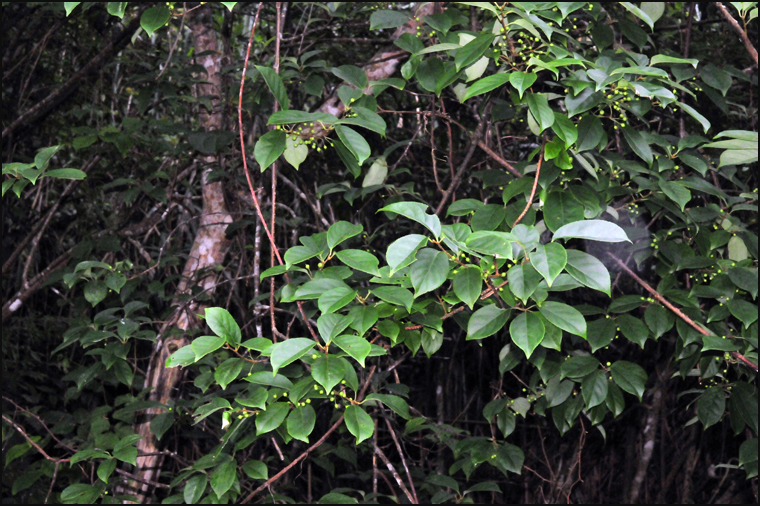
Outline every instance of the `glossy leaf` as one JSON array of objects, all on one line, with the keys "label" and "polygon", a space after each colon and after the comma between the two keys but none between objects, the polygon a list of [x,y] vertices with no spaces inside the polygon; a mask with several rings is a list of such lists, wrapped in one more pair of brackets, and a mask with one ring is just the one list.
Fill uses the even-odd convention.
[{"label": "glossy leaf", "polygon": [[509,282],[509,287],[512,293],[526,304],[529,298],[536,290],[541,280],[541,275],[535,270],[531,264],[519,264],[510,268],[507,274]]},{"label": "glossy leaf", "polygon": [[226,493],[232,486],[235,482],[237,478],[236,474],[237,470],[237,461],[233,459],[227,462],[221,464],[215,468],[211,475],[210,484],[218,498]]},{"label": "glossy leaf", "polygon": [[466,239],[465,243],[467,247],[477,252],[496,256],[500,258],[512,259],[512,244],[517,242],[517,238],[512,234],[503,232],[485,231],[479,231],[473,233]]},{"label": "glossy leaf", "polygon": [[654,339],[657,339],[674,326],[674,317],[668,310],[661,306],[656,304],[650,304],[645,311],[645,321],[647,325],[652,332]]},{"label": "glossy leaf", "polygon": [[187,504],[197,504],[205,491],[208,483],[208,476],[202,472],[194,475],[188,479],[184,487],[183,496]]},{"label": "glossy leaf", "polygon": [[509,81],[513,87],[517,90],[521,99],[522,99],[525,91],[526,90],[531,87],[538,77],[536,73],[528,73],[517,71],[518,72],[511,72]]},{"label": "glossy leaf", "polygon": [[339,260],[351,268],[372,274],[379,277],[381,275],[378,268],[379,266],[379,260],[372,254],[361,250],[351,249],[339,251],[335,254]]},{"label": "glossy leaf", "polygon": [[609,271],[603,263],[595,257],[587,253],[577,250],[567,250],[567,262],[565,269],[574,279],[586,286],[593,289],[598,290],[611,296],[611,279]]},{"label": "glossy leaf", "polygon": [[264,434],[278,428],[284,421],[289,412],[289,408],[290,404],[283,402],[275,402],[268,405],[266,410],[259,413],[256,417],[256,425],[257,435]]},{"label": "glossy leaf", "polygon": [[419,223],[432,232],[435,237],[439,239],[441,232],[441,226],[439,218],[434,214],[430,215],[425,212],[428,208],[426,204],[411,202],[397,202],[384,207],[377,211],[391,212],[399,214]]},{"label": "glossy leaf", "polygon": [[372,436],[374,432],[374,423],[372,419],[360,406],[355,405],[351,405],[346,408],[344,418],[346,426],[351,434],[355,436],[357,445]]},{"label": "glossy leaf", "polygon": [[527,358],[530,358],[533,352],[543,339],[545,334],[545,328],[543,323],[539,317],[534,313],[530,312],[522,312],[510,323],[510,336],[514,344],[524,351]]},{"label": "glossy leaf", "polygon": [[623,229],[619,226],[613,223],[602,220],[587,220],[570,223],[561,227],[554,233],[553,240],[561,238],[567,239],[572,238],[578,238],[603,242],[621,242],[626,241],[631,242]]},{"label": "glossy leaf", "polygon": [[285,87],[281,77],[273,68],[256,65],[255,68],[259,71],[270,90],[279,104],[282,110],[289,110],[289,101]]},{"label": "glossy leaf", "polygon": [[311,350],[316,343],[313,340],[304,338],[291,338],[274,344],[270,349],[270,361],[273,371],[273,377],[279,369],[299,359]]},{"label": "glossy leaf", "polygon": [[171,12],[169,8],[164,5],[157,5],[159,6],[152,7],[143,12],[140,18],[140,24],[143,29],[150,36],[152,36],[154,32],[166,24],[171,17]]},{"label": "glossy leaf", "polygon": [[327,242],[330,249],[334,249],[339,244],[350,238],[360,234],[363,230],[363,225],[355,225],[346,221],[339,221],[330,226],[327,232]]},{"label": "glossy leaf", "polygon": [[349,127],[341,125],[339,125],[334,128],[338,136],[347,149],[354,155],[360,166],[370,156],[371,150],[369,145],[362,135],[361,135]]},{"label": "glossy leaf", "polygon": [[500,73],[481,78],[469,87],[462,100],[463,102],[473,97],[481,95],[491,91],[504,85],[510,81],[512,73]]},{"label": "glossy leaf", "polygon": [[410,266],[409,276],[415,291],[415,298],[423,294],[434,290],[440,286],[446,281],[449,270],[449,260],[445,253],[428,248],[423,248],[417,254],[417,260]]},{"label": "glossy leaf", "polygon": [[540,126],[541,131],[551,127],[555,122],[554,113],[548,103],[548,100],[545,94],[530,93],[526,95],[526,102],[528,103],[529,109]]},{"label": "glossy leaf", "polygon": [[544,202],[543,210],[544,222],[549,230],[555,232],[563,226],[571,223],[580,221],[584,219],[584,206],[575,198],[571,192],[563,191],[550,191]]},{"label": "glossy leaf", "polygon": [[205,319],[210,329],[217,335],[225,338],[227,342],[231,347],[236,348],[240,345],[241,339],[241,331],[239,326],[229,312],[225,309],[217,307],[213,307],[205,309]]},{"label": "glossy leaf", "polygon": [[407,420],[411,420],[411,415],[408,404],[403,398],[394,395],[384,394],[372,393],[366,396],[366,400],[377,400],[381,402],[401,417]]},{"label": "glossy leaf", "polygon": [[315,381],[323,387],[326,394],[329,394],[338,383],[345,377],[346,371],[344,366],[338,357],[330,355],[323,355],[312,363],[312,375]]},{"label": "glossy leaf", "polygon": [[363,367],[365,367],[365,359],[369,354],[371,350],[371,346],[369,342],[362,337],[354,335],[344,335],[346,334],[335,337],[331,342],[336,345],[353,358]]},{"label": "glossy leaf", "polygon": [[505,309],[501,309],[497,306],[492,304],[479,309],[472,314],[469,320],[466,340],[472,340],[481,339],[492,335],[499,331],[506,323],[509,315],[509,311]]},{"label": "glossy leaf", "polygon": [[334,314],[323,314],[318,318],[317,323],[319,333],[325,343],[326,344],[330,342],[351,324],[352,319],[344,315]]},{"label": "glossy leaf", "polygon": [[708,387],[700,397],[697,403],[697,414],[705,429],[719,422],[725,412],[726,404],[726,398],[723,389],[720,385]]},{"label": "glossy leaf", "polygon": [[473,40],[464,45],[462,48],[457,51],[455,58],[456,70],[458,71],[464,67],[467,67],[481,58],[486,50],[491,46],[495,36],[493,33],[483,32],[476,36]]},{"label": "glossy leaf", "polygon": [[354,65],[341,65],[343,66],[333,68],[332,73],[338,77],[351,84],[361,90],[363,90],[368,84],[366,73],[361,68]]},{"label": "glossy leaf", "polygon": [[560,328],[568,332],[586,338],[586,323],[582,314],[576,309],[566,304],[557,302],[548,301],[543,303],[539,308],[540,313],[550,322]]},{"label": "glossy leaf", "polygon": [[479,268],[467,266],[462,268],[454,275],[453,282],[453,289],[455,294],[472,310],[475,303],[479,298],[483,284],[481,274]]},{"label": "glossy leaf", "polygon": [[273,163],[282,155],[286,148],[286,133],[280,130],[273,130],[263,135],[256,143],[254,150],[254,156],[260,167],[262,172]]},{"label": "glossy leaf", "polygon": [[411,311],[411,307],[414,300],[414,296],[409,290],[395,286],[382,286],[371,289],[373,294],[380,299],[391,304],[398,305],[406,307],[407,311]]},{"label": "glossy leaf", "polygon": [[396,28],[403,25],[409,20],[409,16],[407,13],[396,10],[376,10],[370,17],[370,30]]},{"label": "glossy leaf", "polygon": [[564,247],[557,243],[550,243],[544,246],[540,244],[536,247],[536,251],[530,254],[530,260],[535,270],[541,274],[547,282],[547,286],[551,287],[553,282],[565,267],[568,261],[568,255]]},{"label": "glossy leaf", "polygon": [[636,364],[626,361],[621,360],[613,363],[610,368],[613,381],[623,390],[636,396],[641,400],[647,378],[646,373],[642,367]]},{"label": "glossy leaf", "polygon": [[586,409],[590,409],[601,404],[606,400],[608,393],[608,384],[609,382],[604,372],[597,370],[584,378],[581,383],[581,392],[586,404]]},{"label": "glossy leaf", "polygon": [[314,409],[311,405],[307,404],[300,407],[296,407],[290,414],[287,419],[287,430],[289,435],[294,438],[309,444],[309,436],[312,432],[314,428],[316,419],[316,414]]},{"label": "glossy leaf", "polygon": [[409,265],[416,260],[416,255],[419,249],[427,243],[428,237],[417,234],[409,234],[396,240],[389,245],[386,252],[386,260],[390,268],[390,275]]}]

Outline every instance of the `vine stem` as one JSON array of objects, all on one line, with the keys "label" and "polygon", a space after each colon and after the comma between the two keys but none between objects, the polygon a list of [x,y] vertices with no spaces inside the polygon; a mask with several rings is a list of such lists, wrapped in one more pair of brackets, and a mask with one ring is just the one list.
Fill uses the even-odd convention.
[{"label": "vine stem", "polygon": [[[667,300],[663,296],[637,275],[624,263],[612,253],[608,252],[608,254],[616,264],[620,267],[631,277],[636,281],[645,289],[649,292],[660,302],[680,318],[704,336],[714,336],[714,334],[704,328],[689,317]],[[731,354],[734,358],[740,361],[749,367],[757,373],[758,371],[758,365],[745,357],[736,351],[732,351]]]},{"label": "vine stem", "polygon": [[[256,14],[249,39],[243,68],[239,93],[238,114],[240,143],[244,170],[249,188],[256,211],[265,232],[269,240],[271,248],[276,258],[280,265],[284,264],[273,235],[262,213],[260,204],[255,190],[252,181],[248,167],[245,149],[243,124],[242,119],[242,106],[245,78],[251,48],[263,3],[260,1]],[[304,322],[314,340],[319,344],[319,339],[316,334],[305,313],[301,301],[297,301],[298,307]],[[284,273],[287,282],[291,283],[288,274]]]},{"label": "vine stem", "polygon": [[541,152],[537,165],[536,174],[534,180],[530,197],[527,202],[526,206],[522,212],[515,221],[512,226],[513,229],[522,219],[526,215],[530,208],[534,199],[536,191],[540,173],[540,171],[544,155],[545,145],[543,144]]}]

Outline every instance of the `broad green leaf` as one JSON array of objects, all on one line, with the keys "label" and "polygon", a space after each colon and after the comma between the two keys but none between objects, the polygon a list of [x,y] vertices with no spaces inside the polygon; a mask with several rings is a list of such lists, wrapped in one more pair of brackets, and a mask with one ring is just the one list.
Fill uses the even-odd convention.
[{"label": "broad green leaf", "polygon": [[563,140],[566,148],[568,148],[574,144],[578,138],[578,128],[566,115],[555,112],[554,115],[555,120],[552,126],[553,131]]},{"label": "broad green leaf", "polygon": [[152,36],[154,32],[166,24],[171,17],[171,12],[169,8],[164,5],[157,5],[159,6],[152,7],[146,10],[142,15],[140,19],[140,26],[144,29],[148,36]]},{"label": "broad green leaf", "polygon": [[434,329],[424,328],[421,335],[421,343],[423,350],[427,356],[429,358],[440,349],[443,343],[443,334]]},{"label": "broad green leaf", "polygon": [[620,2],[627,10],[646,23],[650,27],[650,31],[654,29],[654,22],[650,16],[645,12],[638,7],[629,2]]},{"label": "broad green leaf", "polygon": [[732,83],[732,78],[730,74],[711,63],[708,63],[700,72],[701,79],[708,85],[720,91],[724,98]]},{"label": "broad green leaf", "polygon": [[314,257],[320,254],[321,252],[310,247],[304,246],[295,246],[290,248],[285,252],[284,259],[286,263],[286,268]]},{"label": "broad green leaf", "polygon": [[286,426],[288,434],[292,437],[309,444],[309,436],[314,429],[316,418],[316,414],[314,409],[311,405],[307,404],[293,410],[288,417]]},{"label": "broad green leaf", "polygon": [[365,360],[371,350],[371,346],[369,342],[362,337],[354,335],[348,335],[344,334],[333,338],[332,343],[336,345],[353,358],[364,368],[365,366]]},{"label": "broad green leaf", "polygon": [[279,130],[273,130],[263,135],[256,143],[254,150],[254,157],[259,164],[262,172],[268,168],[271,164],[275,162],[280,155],[282,155],[286,147],[286,132]]},{"label": "broad green leaf", "polygon": [[108,293],[108,286],[102,281],[93,279],[87,282],[84,289],[84,297],[94,308],[99,303],[105,299]]},{"label": "broad green leaf", "polygon": [[204,473],[200,473],[194,475],[188,479],[184,487],[183,496],[187,504],[198,504],[207,487],[208,481],[208,476]]},{"label": "broad green leaf", "polygon": [[708,336],[702,336],[703,347],[702,345],[702,352],[713,350],[724,351],[736,351],[740,348],[736,341],[716,336],[706,335]]},{"label": "broad green leaf", "polygon": [[359,444],[373,435],[374,431],[374,423],[372,419],[360,406],[355,405],[351,405],[346,408],[344,419],[349,432],[356,437],[356,444]]},{"label": "broad green leaf", "polygon": [[217,367],[214,373],[214,377],[217,383],[225,390],[229,384],[237,378],[246,362],[240,358],[234,357],[226,360]]},{"label": "broad green leaf", "polygon": [[565,105],[567,109],[568,115],[571,118],[576,115],[587,111],[593,108],[601,102],[604,97],[603,92],[596,92],[591,88],[586,88],[573,96],[569,95],[565,96]]},{"label": "broad green leaf", "polygon": [[547,402],[547,408],[550,408],[558,406],[567,400],[572,393],[574,386],[574,382],[567,380],[561,380],[560,375],[558,374],[549,379],[545,390],[545,394]]},{"label": "broad green leaf", "polygon": [[[358,106],[353,106],[350,110],[356,114],[351,117],[341,119],[337,124],[346,125],[354,125],[362,127],[375,132],[385,137],[386,125],[385,120],[377,113],[364,107]],[[381,156],[378,160],[385,162]]]},{"label": "broad green leaf", "polygon": [[388,174],[388,166],[384,159],[378,158],[370,167],[362,182],[362,188],[365,188],[377,185],[383,184]]},{"label": "broad green leaf", "polygon": [[417,234],[411,234],[399,238],[389,245],[386,254],[386,260],[390,268],[389,274],[392,275],[399,270],[409,265],[416,260],[416,255],[419,249],[427,243],[428,237]]},{"label": "broad green leaf", "polygon": [[645,321],[647,325],[652,332],[654,339],[657,339],[674,326],[674,317],[668,310],[661,306],[656,304],[650,304],[645,311]]},{"label": "broad green leaf", "polygon": [[501,309],[497,305],[490,304],[479,309],[472,314],[468,322],[467,335],[466,340],[472,340],[481,339],[492,335],[499,331],[506,323],[509,316],[509,310]]},{"label": "broad green leaf", "polygon": [[452,43],[441,43],[429,46],[412,56],[415,56],[433,53],[445,51],[459,50],[463,47],[458,44]]},{"label": "broad green leaf", "polygon": [[604,372],[596,370],[584,378],[581,383],[581,392],[585,402],[587,410],[592,408],[601,404],[606,400],[608,393],[608,384],[609,382]]},{"label": "broad green leaf", "polygon": [[636,155],[651,165],[653,160],[653,154],[648,142],[639,131],[634,129],[631,127],[626,127],[622,129],[625,138],[628,144]]},{"label": "broad green leaf", "polygon": [[[248,460],[243,464],[242,469],[246,474],[249,478],[259,480],[264,480],[268,479],[268,471],[267,467],[265,463],[257,460]],[[195,504],[189,502],[187,504]]]},{"label": "broad green leaf", "polygon": [[404,288],[395,286],[382,286],[371,289],[371,293],[380,299],[391,304],[404,306],[410,312],[414,299],[413,294],[408,290]]},{"label": "broad green leaf", "polygon": [[417,254],[417,260],[410,266],[409,275],[415,290],[415,298],[423,294],[434,290],[440,286],[446,281],[449,270],[449,260],[445,253],[428,248],[423,248]]},{"label": "broad green leaf", "polygon": [[333,389],[345,376],[346,370],[343,364],[339,358],[332,355],[324,355],[312,363],[312,375],[315,381],[323,387],[326,394],[329,396]]},{"label": "broad green leaf", "polygon": [[587,322],[587,339],[591,347],[592,353],[607,346],[611,343],[615,336],[616,329],[614,320],[610,318],[601,318],[593,321]]},{"label": "broad green leaf", "polygon": [[326,345],[329,343],[352,323],[352,319],[344,315],[336,314],[322,314],[317,320],[317,324],[319,333]]},{"label": "broad green leaf", "polygon": [[241,331],[239,326],[229,312],[225,309],[217,307],[213,307],[205,309],[205,319],[209,327],[214,333],[220,337],[224,337],[229,345],[235,349],[240,345],[241,339]]},{"label": "broad green leaf", "polygon": [[586,323],[582,314],[576,309],[563,303],[550,301],[546,301],[539,307],[539,311],[548,321],[561,329],[573,334],[586,338]]},{"label": "broad green leaf", "polygon": [[66,13],[67,18],[71,13],[78,5],[82,3],[83,2],[64,2],[64,6]]},{"label": "broad green leaf", "polygon": [[744,468],[747,473],[747,479],[755,478],[758,474],[758,437],[745,440],[742,444],[739,451],[739,462]]},{"label": "broad green leaf", "polygon": [[259,71],[270,90],[279,104],[282,110],[289,110],[289,101],[285,87],[281,77],[272,68],[256,65],[255,68]]},{"label": "broad green leaf", "polygon": [[509,81],[513,87],[517,90],[521,99],[522,99],[525,91],[532,86],[537,79],[537,73],[528,73],[517,71],[509,74],[510,76]]},{"label": "broad green leaf", "polygon": [[497,229],[507,215],[507,211],[504,206],[495,204],[482,205],[478,210],[476,210],[470,221],[470,225],[473,231],[489,231]]},{"label": "broad green leaf", "polygon": [[547,286],[551,287],[553,282],[565,267],[568,261],[568,254],[563,246],[557,243],[550,243],[546,245],[539,244],[534,252],[530,254],[530,259],[534,269],[540,273],[547,282]]},{"label": "broad green leaf", "polygon": [[525,457],[522,449],[517,446],[507,443],[502,444],[496,452],[496,459],[500,469],[512,472],[519,475],[521,473]]},{"label": "broad green leaf", "polygon": [[351,302],[356,297],[357,293],[355,290],[347,287],[339,287],[326,292],[319,297],[318,302],[318,306],[322,314],[333,313],[341,309]]},{"label": "broad green leaf", "polygon": [[544,337],[545,333],[545,328],[543,323],[539,317],[534,313],[530,312],[523,312],[516,317],[510,324],[510,336],[514,344],[524,351],[529,359],[536,347],[540,344]]},{"label": "broad green leaf", "polygon": [[697,404],[697,414],[705,429],[719,422],[725,412],[726,404],[726,399],[721,385],[708,387],[700,397]]},{"label": "broad green leaf", "polygon": [[359,165],[362,165],[366,159],[370,156],[371,150],[369,145],[362,135],[361,135],[349,127],[341,125],[335,127],[336,132],[342,142],[346,147],[354,156],[357,160]]},{"label": "broad green leaf", "polygon": [[311,350],[316,343],[313,340],[305,338],[291,338],[275,344],[270,348],[271,354],[270,361],[273,371],[274,376],[279,369],[299,359]]},{"label": "broad green leaf", "polygon": [[180,366],[184,367],[196,362],[196,355],[190,346],[184,346],[170,355],[167,359],[165,366],[169,368]]},{"label": "broad green leaf", "polygon": [[687,203],[691,200],[692,196],[690,190],[685,187],[681,182],[673,182],[662,179],[659,180],[659,185],[665,195],[678,204],[683,212]]},{"label": "broad green leaf", "polygon": [[354,65],[341,65],[343,66],[333,68],[332,73],[338,77],[351,84],[362,91],[368,84],[368,80],[365,72],[361,68]]},{"label": "broad green leaf", "polygon": [[564,361],[561,366],[561,379],[567,378],[576,379],[583,378],[597,370],[600,364],[596,358],[592,356],[571,356]]},{"label": "broad green leaf", "polygon": [[542,131],[552,126],[555,120],[554,113],[548,103],[547,97],[545,94],[529,93],[526,96],[526,102],[528,103],[529,109],[538,123]]},{"label": "broad green leaf", "polygon": [[219,2],[223,5],[231,12],[236,4],[240,2]]},{"label": "broad green leaf", "polygon": [[195,355],[195,363],[210,353],[215,351],[222,347],[226,341],[225,338],[216,336],[202,336],[194,338],[190,347]]},{"label": "broad green leaf", "polygon": [[573,196],[572,192],[556,190],[549,192],[544,202],[543,209],[544,222],[549,230],[555,232],[563,226],[571,223],[580,221],[584,219],[584,206]]},{"label": "broad green leaf", "polygon": [[46,171],[41,177],[49,177],[61,179],[74,180],[82,180],[86,178],[87,174],[83,171],[78,169],[70,168],[65,168],[61,169],[57,169]]},{"label": "broad green leaf", "polygon": [[472,310],[475,303],[478,299],[480,295],[483,283],[480,271],[481,270],[473,266],[466,266],[461,268],[454,276],[453,281],[453,289],[455,294]]},{"label": "broad green leaf", "polygon": [[457,51],[455,58],[456,70],[458,71],[464,67],[468,66],[481,58],[486,50],[490,47],[494,39],[495,34],[487,32],[482,32],[480,34]]},{"label": "broad green leaf", "polygon": [[384,394],[372,393],[366,396],[366,401],[372,400],[376,400],[381,402],[400,416],[407,420],[411,420],[411,414],[407,402],[400,397],[394,395]]},{"label": "broad green leaf", "polygon": [[758,319],[758,309],[757,305],[741,299],[730,299],[727,303],[728,308],[732,315],[734,316],[742,322],[745,328],[749,328],[750,325]]},{"label": "broad green leaf", "polygon": [[327,291],[339,288],[348,288],[348,285],[340,279],[330,278],[320,278],[305,283],[298,288],[295,293],[295,298],[298,300],[304,300],[317,299],[327,292]]},{"label": "broad green leaf", "polygon": [[567,262],[565,269],[575,280],[590,288],[601,291],[611,297],[611,278],[608,270],[602,262],[595,257],[587,253],[577,250],[566,250]]},{"label": "broad green leaf", "polygon": [[256,423],[257,435],[261,435],[276,429],[283,423],[289,412],[290,403],[281,402],[275,402],[270,404],[269,404],[266,410],[259,413],[256,417]]},{"label": "broad green leaf", "polygon": [[346,221],[339,221],[331,225],[327,233],[327,242],[330,249],[334,249],[337,245],[350,238],[360,234],[363,230],[363,225],[355,225]]},{"label": "broad green leaf", "polygon": [[530,263],[514,265],[507,273],[507,277],[509,281],[509,286],[512,293],[526,304],[529,298],[536,290],[541,280],[541,276],[533,267]]},{"label": "broad green leaf", "polygon": [[728,259],[735,261],[742,261],[749,258],[749,252],[745,243],[741,237],[737,235],[733,235],[728,242],[727,246],[728,252]]},{"label": "broad green leaf", "polygon": [[379,277],[381,276],[378,268],[379,266],[379,260],[372,254],[361,250],[353,249],[347,249],[336,253],[337,258],[342,262],[351,268],[372,274]]},{"label": "broad green leaf", "polygon": [[650,65],[656,65],[661,63],[672,64],[687,64],[691,65],[696,69],[699,62],[699,59],[688,59],[680,58],[659,54],[652,57],[650,61]]},{"label": "broad green leaf", "polygon": [[97,469],[97,475],[104,483],[108,484],[108,479],[114,471],[117,464],[117,459],[111,458],[105,460],[101,462]]},{"label": "broad green leaf", "polygon": [[615,224],[604,220],[586,220],[570,223],[563,226],[556,230],[552,240],[562,238],[566,239],[573,238],[578,238],[606,242],[621,242],[626,241],[631,242],[622,228]]},{"label": "broad green leaf", "polygon": [[711,125],[710,121],[690,106],[681,102],[677,102],[678,106],[685,111],[694,119],[700,123],[705,133],[710,129]]},{"label": "broad green leaf", "polygon": [[408,13],[395,10],[376,10],[370,17],[370,30],[396,28],[401,26],[406,23],[409,19]]},{"label": "broad green leaf", "polygon": [[628,314],[622,314],[616,318],[616,322],[617,326],[626,338],[637,344],[643,349],[646,340],[649,336],[649,329],[642,320]]},{"label": "broad green leaf", "polygon": [[286,136],[286,147],[283,153],[285,160],[297,170],[299,169],[301,163],[305,161],[308,155],[308,147],[304,144],[298,145],[296,140],[293,140],[292,136]]},{"label": "broad green leaf", "polygon": [[579,152],[584,151],[591,150],[597,147],[604,134],[604,130],[600,120],[594,114],[588,114],[581,119],[578,125],[578,132],[577,149]]},{"label": "broad green leaf", "polygon": [[475,96],[478,96],[491,91],[504,85],[510,81],[510,77],[514,74],[508,73],[499,73],[480,79],[471,85],[462,99],[463,102]]},{"label": "broad green leaf", "polygon": [[280,125],[306,123],[317,125],[330,125],[335,124],[338,120],[337,116],[327,113],[317,113],[295,110],[288,110],[286,111],[279,111],[271,115],[267,121],[267,125]]},{"label": "broad green leaf", "polygon": [[385,206],[377,211],[381,211],[397,213],[421,224],[431,231],[436,238],[440,238],[441,226],[439,218],[435,214],[429,215],[424,212],[429,208],[426,204],[411,202],[398,202]]},{"label": "broad green leaf", "polygon": [[497,256],[498,258],[512,259],[512,246],[518,240],[514,235],[505,232],[483,231],[473,232],[466,240],[465,243],[470,249],[479,253]]},{"label": "broad green leaf", "polygon": [[647,378],[646,373],[642,367],[636,364],[626,361],[621,360],[613,363],[610,367],[610,371],[614,382],[623,390],[636,396],[641,400]]},{"label": "broad green leaf", "polygon": [[220,497],[228,491],[236,481],[237,461],[233,459],[227,462],[221,464],[215,468],[211,475],[210,483],[213,490],[217,497]]}]

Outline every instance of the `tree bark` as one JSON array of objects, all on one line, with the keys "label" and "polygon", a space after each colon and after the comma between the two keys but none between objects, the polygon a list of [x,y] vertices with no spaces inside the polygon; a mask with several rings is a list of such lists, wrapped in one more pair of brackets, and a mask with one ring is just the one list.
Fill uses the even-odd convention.
[{"label": "tree bark", "polygon": [[[209,182],[211,168],[206,168],[201,176],[203,205],[199,229],[183,271],[183,277],[177,289],[177,295],[189,294],[192,287],[197,284],[204,290],[212,290],[216,283],[216,275],[207,273],[210,267],[222,263],[231,243],[225,236],[226,226],[233,221],[225,205],[221,181]],[[206,69],[207,75],[203,76],[204,84],[197,84],[197,94],[211,96],[212,111],[201,110],[200,122],[206,131],[221,130],[223,122],[221,98],[222,94],[221,58],[223,54],[219,51],[210,8],[206,6],[195,10],[187,21],[187,25],[193,33],[195,54],[205,54],[198,58],[198,63]],[[165,336],[166,327],[161,333],[156,343],[147,374],[145,388],[151,390],[148,399],[165,404],[173,397],[175,390],[182,378],[183,372],[180,368],[165,368],[166,360],[173,352],[189,343],[186,331],[199,324],[193,315],[200,311],[198,303],[181,304],[177,298],[173,303],[178,309],[169,321],[184,332],[179,335]],[[144,421],[136,427],[136,432],[143,437],[137,444],[138,453],[150,455],[138,457],[134,474],[143,481],[130,484],[138,491],[138,502],[150,502],[149,487],[145,482],[158,482],[164,455],[158,455],[158,442],[150,429],[150,422],[159,409],[146,410]],[[216,156],[207,156],[202,159],[208,167],[216,163]]]}]

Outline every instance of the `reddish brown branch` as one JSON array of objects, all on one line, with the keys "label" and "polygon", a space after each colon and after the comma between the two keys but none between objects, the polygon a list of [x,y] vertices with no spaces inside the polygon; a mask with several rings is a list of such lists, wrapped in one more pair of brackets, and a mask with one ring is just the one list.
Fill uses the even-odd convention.
[{"label": "reddish brown branch", "polygon": [[733,16],[732,16],[721,2],[714,2],[726,20],[727,20],[734,30],[740,37],[745,47],[754,61],[756,66],[758,64],[758,53],[755,47],[754,47],[747,34],[742,28]]},{"label": "reddish brown branch", "polygon": [[510,172],[510,173],[519,178],[524,175],[520,172],[499,155],[486,145],[483,141],[479,141],[477,146],[487,153],[486,154],[497,162]]},{"label": "reddish brown branch", "polygon": [[534,198],[537,187],[538,182],[540,173],[540,169],[542,164],[544,153],[544,147],[542,147],[542,151],[539,158],[536,170],[536,174],[534,180],[531,193],[525,208],[513,224],[512,227],[513,229],[527,213],[531,206]]}]

